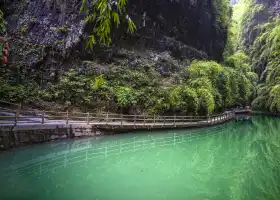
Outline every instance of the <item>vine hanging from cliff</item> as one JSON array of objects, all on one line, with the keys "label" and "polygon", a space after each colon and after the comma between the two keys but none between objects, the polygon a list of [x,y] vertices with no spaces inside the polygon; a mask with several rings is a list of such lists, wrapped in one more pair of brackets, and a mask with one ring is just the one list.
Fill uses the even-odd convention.
[{"label": "vine hanging from cliff", "polygon": [[126,11],[127,0],[98,0],[90,2],[90,4],[88,0],[83,0],[82,5],[80,9],[81,12],[86,12],[87,16],[85,20],[88,23],[93,23],[93,28],[92,33],[89,37],[87,48],[92,48],[95,43],[97,38],[101,44],[108,45],[112,43],[111,36],[111,29],[113,25],[119,26],[122,18],[126,19],[128,25],[127,30],[129,33],[133,33],[136,29],[136,27],[134,23],[128,15]]}]

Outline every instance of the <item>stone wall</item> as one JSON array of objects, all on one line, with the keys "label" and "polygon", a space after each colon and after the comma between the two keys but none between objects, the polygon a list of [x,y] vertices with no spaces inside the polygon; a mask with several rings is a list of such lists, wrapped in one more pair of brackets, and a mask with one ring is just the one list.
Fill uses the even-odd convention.
[{"label": "stone wall", "polygon": [[65,126],[47,127],[45,126],[33,128],[31,127],[20,128],[14,127],[0,127],[0,150],[5,150],[10,148],[22,146],[30,144],[41,143],[49,141],[69,138],[80,137],[88,137],[102,135],[105,133],[99,130],[93,126],[87,125],[80,126],[68,125],[70,126]]}]

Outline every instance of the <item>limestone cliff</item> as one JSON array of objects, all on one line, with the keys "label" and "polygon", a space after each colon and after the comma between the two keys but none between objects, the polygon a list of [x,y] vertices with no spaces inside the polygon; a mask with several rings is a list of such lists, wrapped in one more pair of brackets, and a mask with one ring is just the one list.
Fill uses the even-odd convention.
[{"label": "limestone cliff", "polygon": [[[39,79],[50,79],[62,73],[70,67],[82,68],[84,60],[90,61],[98,58],[103,62],[109,63],[120,62],[117,60],[125,60],[125,64],[134,65],[140,62],[150,62],[156,65],[161,74],[168,74],[186,64],[181,62],[185,60],[208,58],[218,60],[222,60],[222,54],[226,41],[226,28],[218,18],[218,12],[215,3],[219,5],[219,0],[205,0],[201,1],[193,0],[182,0],[178,1],[162,0],[157,0],[153,1],[145,0],[138,1],[134,0],[129,1],[127,12],[135,22],[137,26],[137,30],[135,34],[129,35],[122,29],[115,30],[113,36],[114,41],[112,47],[106,48],[95,47],[93,51],[85,50],[85,41],[88,34],[89,26],[85,24],[83,20],[85,16],[79,12],[80,1],[74,0],[10,0],[3,2],[1,7],[5,14],[7,31],[7,35],[12,38],[9,43],[11,47],[8,66],[19,65],[28,77],[31,73]],[[144,54],[148,51],[153,53]],[[122,52],[127,52],[126,56]]]}]

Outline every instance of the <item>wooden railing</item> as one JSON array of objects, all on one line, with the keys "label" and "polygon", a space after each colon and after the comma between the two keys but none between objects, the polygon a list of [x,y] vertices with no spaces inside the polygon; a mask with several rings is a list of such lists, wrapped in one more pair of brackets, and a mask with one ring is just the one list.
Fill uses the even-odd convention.
[{"label": "wooden railing", "polygon": [[102,127],[129,127],[133,126],[134,128],[145,127],[180,127],[196,125],[218,124],[231,119],[235,116],[234,112],[227,112],[222,114],[209,116],[168,116],[146,115],[125,115],[121,114],[101,113],[94,113],[86,112],[88,113],[76,112],[64,112],[42,111],[30,111],[19,110],[11,112],[6,115],[0,114],[0,124],[8,124],[16,126],[22,124],[87,124],[87,125],[91,124],[96,125]]},{"label": "wooden railing", "polygon": [[21,109],[21,104],[12,103],[7,101],[1,100],[0,101],[0,109],[3,110],[16,110]]}]

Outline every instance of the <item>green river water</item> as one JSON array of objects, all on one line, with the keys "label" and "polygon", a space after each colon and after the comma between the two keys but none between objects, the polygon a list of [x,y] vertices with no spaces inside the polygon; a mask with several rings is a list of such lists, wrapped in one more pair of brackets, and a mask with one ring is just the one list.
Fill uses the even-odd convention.
[{"label": "green river water", "polygon": [[235,121],[213,127],[200,129],[148,131],[86,139],[69,140],[30,146],[23,148],[19,148],[0,153],[0,200],[7,200],[154,200],[170,199],[175,200],[271,200],[280,200],[280,118],[254,116],[251,120]]}]

